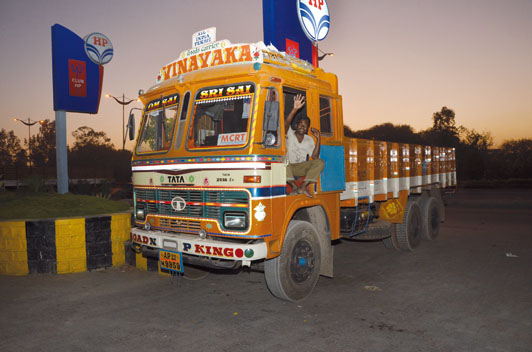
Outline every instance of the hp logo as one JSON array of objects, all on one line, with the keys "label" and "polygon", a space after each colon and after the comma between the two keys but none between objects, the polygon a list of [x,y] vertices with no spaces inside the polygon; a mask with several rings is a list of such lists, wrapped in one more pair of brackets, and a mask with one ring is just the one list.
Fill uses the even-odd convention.
[{"label": "hp logo", "polygon": [[297,6],[299,21],[307,37],[313,42],[322,41],[327,35],[329,30],[330,24],[329,10],[325,0],[298,0]]}]

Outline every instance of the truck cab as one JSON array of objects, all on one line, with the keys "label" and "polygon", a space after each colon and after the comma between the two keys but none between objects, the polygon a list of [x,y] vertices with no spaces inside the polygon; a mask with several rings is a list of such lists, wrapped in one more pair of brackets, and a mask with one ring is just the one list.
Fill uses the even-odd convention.
[{"label": "truck cab", "polygon": [[[343,165],[341,98],[338,94],[336,76],[313,67],[306,62],[265,47],[263,43],[234,45],[223,40],[224,45],[197,54],[185,53],[178,60],[162,68],[156,85],[139,97],[145,105],[132,161],[135,220],[131,238],[135,246],[147,252],[166,250],[179,253],[184,263],[226,268],[259,262],[280,256],[288,224],[301,209],[316,209],[299,217],[322,216],[320,231],[325,248],[330,248],[331,239],[339,238],[339,221],[327,221],[337,217],[339,188],[333,189],[318,182],[312,192],[316,195],[310,199],[303,195],[287,197],[284,118],[292,108],[295,94],[303,94],[307,100],[302,112],[311,118],[311,127],[321,130],[323,144],[341,148],[338,161]],[[329,169],[330,177],[337,178],[338,170]],[[323,273],[333,272],[324,266]]]}]

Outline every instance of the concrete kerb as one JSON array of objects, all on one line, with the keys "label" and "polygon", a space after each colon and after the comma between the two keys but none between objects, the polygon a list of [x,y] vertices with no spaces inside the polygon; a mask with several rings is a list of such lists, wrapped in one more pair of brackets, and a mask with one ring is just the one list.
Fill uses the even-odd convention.
[{"label": "concrete kerb", "polygon": [[125,248],[124,243],[130,238],[131,220],[131,212],[118,213],[81,217],[49,219],[0,221],[0,275],[24,275],[36,273],[45,273],[60,274],[82,272],[114,266],[120,266],[125,264]]}]

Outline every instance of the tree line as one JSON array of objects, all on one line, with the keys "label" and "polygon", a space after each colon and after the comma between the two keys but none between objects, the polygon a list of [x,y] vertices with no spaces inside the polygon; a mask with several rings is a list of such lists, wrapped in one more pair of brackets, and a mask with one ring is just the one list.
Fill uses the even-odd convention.
[{"label": "tree line", "polygon": [[[455,111],[444,106],[432,116],[433,123],[431,128],[417,132],[410,126],[406,124],[395,125],[391,123],[380,124],[365,130],[355,131],[344,125],[345,136],[403,143],[407,143],[456,148],[457,164],[457,176],[459,180],[502,179],[518,178],[527,179],[532,173],[532,139],[523,139],[507,140],[497,149],[493,149],[493,138],[489,132],[481,132],[456,125]],[[116,149],[104,131],[98,132],[84,125],[73,132],[74,143],[68,150],[68,167],[73,167],[112,170],[115,180],[122,182],[131,182],[131,151]],[[56,162],[55,141],[55,121],[44,120],[40,126],[39,133],[22,143],[13,131],[0,130],[0,168],[13,167],[23,167],[28,165],[27,147],[31,145],[29,159],[33,167],[54,166]]]},{"label": "tree line", "polygon": [[[72,147],[68,147],[68,168],[100,170],[105,170],[107,175],[111,175],[117,182],[131,182],[131,151],[116,149],[104,131],[98,132],[84,125],[73,132],[74,142]],[[0,130],[0,168],[17,167],[26,167],[30,165],[35,168],[50,167],[56,167],[56,152],[55,121],[44,120],[40,125],[39,133],[30,137],[29,141],[25,138],[22,145],[19,138],[12,131]],[[28,145],[31,152],[28,158]]]},{"label": "tree line", "polygon": [[410,126],[406,124],[395,125],[391,123],[377,125],[365,130],[352,131],[348,126],[344,126],[344,132],[346,136],[376,140],[456,148],[457,168],[457,176],[460,181],[478,180],[485,179],[493,180],[502,179],[530,179],[532,174],[532,139],[523,139],[507,140],[498,148],[493,148],[493,138],[489,132],[481,132],[461,126],[456,126],[456,113],[451,109],[445,106],[439,111],[434,113],[432,117],[433,123],[431,128],[417,132]]}]

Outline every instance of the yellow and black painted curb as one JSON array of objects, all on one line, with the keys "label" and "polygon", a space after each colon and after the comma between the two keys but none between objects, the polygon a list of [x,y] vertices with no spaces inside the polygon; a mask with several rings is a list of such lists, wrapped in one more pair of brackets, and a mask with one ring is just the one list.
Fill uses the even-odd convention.
[{"label": "yellow and black painted curb", "polygon": [[143,254],[134,250],[131,245],[131,241],[126,241],[124,245],[125,245],[125,263],[138,269],[150,272],[156,272],[161,275],[169,275],[168,271],[160,268],[159,261],[157,258],[149,257],[144,256]]},{"label": "yellow and black painted curb", "polygon": [[36,220],[4,221],[0,222],[0,275],[25,275],[35,273],[47,273],[60,274],[81,272],[125,264],[125,248],[124,243],[130,238],[131,220],[131,212],[79,218]]}]

